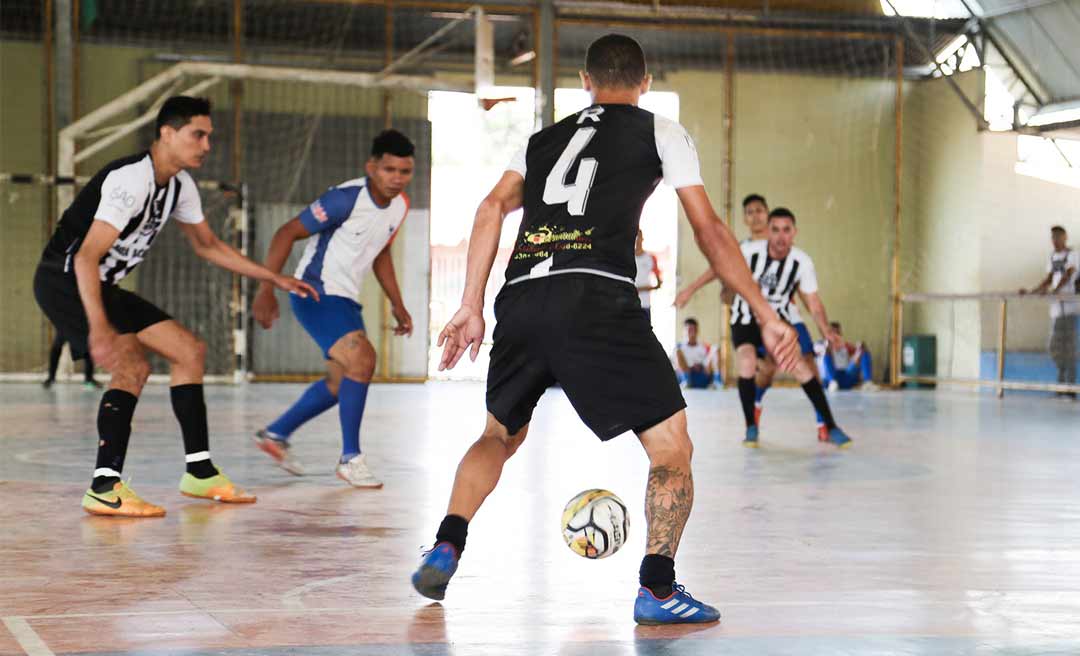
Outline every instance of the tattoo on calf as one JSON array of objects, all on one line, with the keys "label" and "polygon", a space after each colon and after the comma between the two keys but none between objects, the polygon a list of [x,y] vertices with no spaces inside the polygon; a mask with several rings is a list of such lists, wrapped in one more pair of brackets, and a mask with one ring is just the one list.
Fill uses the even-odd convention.
[{"label": "tattoo on calf", "polygon": [[650,471],[647,487],[645,505],[648,533],[646,553],[674,557],[693,504],[694,492],[692,474],[677,467],[665,466],[655,466]]}]

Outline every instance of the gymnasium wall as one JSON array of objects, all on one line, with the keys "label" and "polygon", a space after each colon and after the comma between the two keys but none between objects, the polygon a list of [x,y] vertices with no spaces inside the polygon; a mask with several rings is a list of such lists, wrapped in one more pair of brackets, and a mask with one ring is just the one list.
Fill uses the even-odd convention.
[{"label": "gymnasium wall", "polygon": [[[46,215],[47,199],[45,188],[26,185],[0,184],[0,229],[4,237],[0,240],[0,361],[4,365],[0,371],[25,371],[43,365],[47,347],[47,331],[33,297],[32,280],[35,265],[45,242],[47,232],[42,219]],[[0,92],[3,98],[3,109],[0,113],[0,170],[7,172],[42,172],[46,170],[46,154],[43,136],[46,128],[45,105],[44,59],[39,44],[2,40],[0,44]]]},{"label": "gymnasium wall", "polygon": [[[742,222],[741,199],[749,193],[763,193],[772,207],[787,206],[797,215],[799,232],[795,243],[809,253],[816,264],[821,294],[831,320],[840,320],[849,339],[867,342],[873,354],[887,352],[889,321],[889,270],[893,199],[895,86],[891,79],[863,79],[740,72],[735,75],[734,164],[734,228],[740,240],[750,234]],[[705,182],[718,213],[723,211],[722,183],[725,133],[722,120],[724,78],[720,73],[684,72],[669,75],[662,88],[680,93],[681,121],[696,141]],[[697,317],[706,340],[715,343],[720,339],[721,307],[717,282],[699,292],[678,318]],[[681,217],[678,282],[680,288],[698,276],[708,266],[693,240],[689,224]],[[802,312],[815,338],[819,337],[808,312]]]},{"label": "gymnasium wall", "polygon": [[[910,292],[963,293],[982,291],[1011,291],[1037,283],[1045,273],[1046,260],[1050,251],[1049,226],[1062,223],[1070,232],[1074,246],[1080,237],[1080,190],[1016,173],[1017,134],[979,132],[973,118],[944,79],[908,84],[905,96],[903,289]],[[969,302],[908,305],[905,316],[905,332],[938,334],[939,373],[960,377],[978,377],[980,350],[995,348],[998,332],[998,304]],[[1009,313],[1008,350],[1045,350],[1049,322],[1045,304],[1015,303]],[[971,71],[956,78],[969,97],[979,97],[982,87],[981,71]]]}]

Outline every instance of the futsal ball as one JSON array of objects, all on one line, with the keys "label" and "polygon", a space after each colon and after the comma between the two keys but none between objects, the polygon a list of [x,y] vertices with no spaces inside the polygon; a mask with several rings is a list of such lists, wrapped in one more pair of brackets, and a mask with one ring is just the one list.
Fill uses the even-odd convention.
[{"label": "futsal ball", "polygon": [[601,559],[613,554],[627,542],[629,523],[626,505],[612,492],[600,489],[591,489],[580,493],[570,500],[564,510],[561,520],[564,540],[573,552],[588,559]]}]

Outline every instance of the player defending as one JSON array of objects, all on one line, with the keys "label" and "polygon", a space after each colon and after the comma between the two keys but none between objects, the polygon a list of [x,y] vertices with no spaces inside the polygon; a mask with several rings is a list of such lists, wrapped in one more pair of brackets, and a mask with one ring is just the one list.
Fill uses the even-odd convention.
[{"label": "player defending", "polygon": [[[412,335],[412,322],[399,290],[391,255],[391,244],[408,211],[409,203],[404,191],[414,171],[414,144],[400,132],[388,129],[374,139],[364,178],[350,180],[328,190],[298,216],[280,227],[272,238],[265,264],[268,269],[280,273],[296,241],[318,234],[318,239],[309,241],[294,276],[320,290],[321,301],[293,296],[289,297],[295,317],[324,352],[328,376],[310,386],[283,415],[255,435],[256,444],[289,472],[301,476],[303,468],[289,452],[289,438],[299,426],[339,403],[339,415],[342,434],[342,452],[336,471],[340,478],[357,488],[380,488],[383,484],[370,472],[358,441],[368,388],[377,362],[375,351],[367,336],[358,299],[363,278],[371,269],[389,299],[396,322],[395,335]],[[253,305],[255,317],[264,328],[270,328],[280,311],[271,285],[262,284]]]},{"label": "player defending", "polygon": [[[741,248],[754,277],[759,282],[761,291],[783,320],[792,325],[796,331],[803,357],[793,372],[813,406],[824,427],[823,440],[842,448],[850,446],[851,440],[836,424],[813,363],[813,342],[794,302],[794,293],[798,290],[825,339],[835,346],[843,342],[829,322],[824,305],[819,296],[815,268],[809,255],[793,245],[797,232],[795,215],[787,208],[776,208],[769,213],[769,240],[744,243]],[[744,444],[750,448],[758,445],[758,416],[755,410],[755,372],[760,358],[764,388],[771,384],[776,365],[764,350],[759,328],[750,307],[740,295],[733,302],[731,320],[732,338],[736,351],[739,395],[747,426]]]},{"label": "player defending", "polygon": [[525,209],[504,285],[496,302],[496,325],[487,382],[487,424],[459,464],[447,512],[436,535],[436,543],[411,579],[423,596],[441,600],[465,547],[468,524],[497,483],[506,460],[523,444],[535,404],[548,387],[559,382],[584,423],[603,441],[633,430],[651,462],[646,494],[647,544],[633,616],[641,624],[716,622],[719,611],[693,598],[675,580],[674,559],[694,499],[691,452],[682,395],[670,362],[647,321],[636,292],[634,246],[642,207],[661,178],[676,189],[699,245],[723,280],[747,300],[762,328],[763,339],[784,367],[792,367],[798,358],[795,333],[771,308],[753,281],[732,234],[717,217],[703,187],[693,143],[681,126],[635,106],[651,84],[639,43],[623,35],[607,35],[589,45],[582,81],[594,104],[532,136],[479,207],[472,232],[462,306],[441,333],[438,344],[445,347],[439,369],[452,368],[467,350],[475,360],[484,337],[484,290],[497,250],[502,221],[510,211]]},{"label": "player defending", "polygon": [[180,96],[167,99],[156,118],[156,138],[148,151],[110,162],[89,181],[66,211],[44,251],[33,281],[38,304],[70,345],[73,359],[92,353],[93,359],[111,373],[110,383],[100,402],[97,424],[99,439],[96,465],[90,489],[83,495],[82,506],[90,514],[141,517],[165,515],[165,509],[142,500],[121,478],[136,403],[151,371],[145,350],[156,352],[170,362],[170,399],[183,436],[186,469],[179,486],[183,495],[234,503],[253,503],[256,498],[233,484],[211,461],[203,383],[206,344],[152,303],[117,285],[140,263],[169,218],[175,216],[197,256],[235,273],[255,278],[302,296],[317,296],[309,284],[273,273],[248,259],[215,236],[204,219],[199,192],[187,169],[200,168],[210,149],[211,107],[207,99]]},{"label": "player defending", "polygon": [[[765,198],[758,194],[750,194],[743,199],[744,222],[750,230],[751,237],[741,242],[739,246],[744,247],[752,242],[769,239],[769,209]],[[754,402],[753,406],[754,426],[760,426],[764,397],[770,388],[775,372],[775,368],[762,347],[758,350],[756,366],[753,374],[739,373],[740,377],[754,377]],[[675,302],[676,307],[683,308],[698,290],[716,278],[715,272],[708,269],[677,295]],[[811,371],[817,371],[813,351],[807,352],[806,346],[809,335],[804,328],[799,333],[803,357]],[[829,430],[821,413],[815,409],[817,424],[817,436],[819,441],[829,441]],[[800,286],[796,285],[795,290],[803,305],[813,313],[810,299]],[[721,290],[721,297],[724,304],[730,306],[735,302],[735,294],[725,288]],[[797,308],[792,304],[795,329],[799,330],[801,323]],[[754,446],[757,442],[745,442],[749,446]]]}]

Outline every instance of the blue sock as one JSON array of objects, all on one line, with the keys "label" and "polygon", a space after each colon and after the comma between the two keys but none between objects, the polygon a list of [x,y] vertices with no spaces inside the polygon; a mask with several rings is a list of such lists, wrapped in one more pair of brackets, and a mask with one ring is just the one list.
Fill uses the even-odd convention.
[{"label": "blue sock", "polygon": [[324,378],[308,387],[296,402],[274,422],[267,426],[267,430],[276,435],[287,438],[301,425],[332,407],[339,401],[330,391]]},{"label": "blue sock", "polygon": [[771,386],[771,385],[763,387],[755,387],[755,405],[761,405],[764,396]]},{"label": "blue sock", "polygon": [[359,444],[359,435],[369,384],[356,381],[346,377],[342,379],[339,391],[339,414],[342,433],[342,462],[346,461],[361,452]]}]

